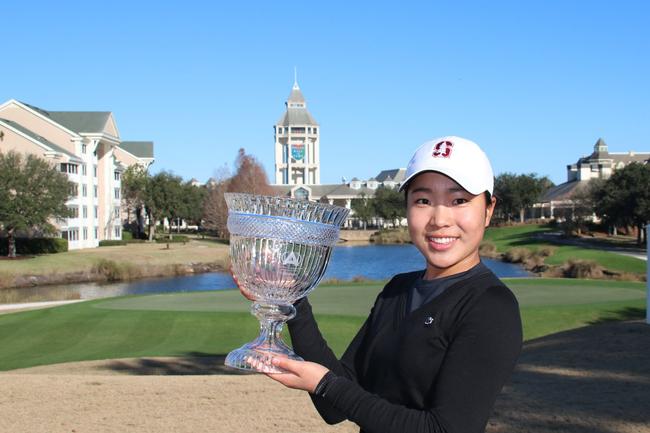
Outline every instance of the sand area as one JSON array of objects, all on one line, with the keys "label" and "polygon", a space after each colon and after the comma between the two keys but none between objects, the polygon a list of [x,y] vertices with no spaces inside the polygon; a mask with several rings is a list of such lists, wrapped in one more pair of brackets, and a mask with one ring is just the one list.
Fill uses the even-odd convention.
[{"label": "sand area", "polygon": [[[305,393],[287,389],[261,375],[235,374],[222,367],[223,358],[148,358],[61,364],[0,373],[0,432],[84,433],[89,432],[209,432],[213,433],[274,432],[352,433],[359,430],[350,422],[331,427],[321,421]],[[650,326],[639,320],[600,324],[552,335],[527,342],[514,375],[499,398],[487,429],[489,433],[521,432],[540,433],[560,432],[575,433],[650,433]]]}]

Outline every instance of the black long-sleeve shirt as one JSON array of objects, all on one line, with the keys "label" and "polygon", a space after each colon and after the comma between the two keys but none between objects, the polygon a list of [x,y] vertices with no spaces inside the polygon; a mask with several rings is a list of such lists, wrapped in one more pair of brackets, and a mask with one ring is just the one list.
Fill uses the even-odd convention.
[{"label": "black long-sleeve shirt", "polygon": [[513,369],[522,346],[522,330],[517,300],[511,292],[491,271],[487,271],[456,283],[431,301],[408,313],[408,292],[421,272],[396,275],[378,296],[369,316],[339,362],[322,336],[306,299],[297,304],[297,316],[288,323],[294,350],[306,360],[322,364],[337,375],[329,381],[325,396],[311,395],[315,406],[325,421],[331,424],[348,419],[359,425],[364,433],[410,432],[480,433],[484,431],[496,397]]}]

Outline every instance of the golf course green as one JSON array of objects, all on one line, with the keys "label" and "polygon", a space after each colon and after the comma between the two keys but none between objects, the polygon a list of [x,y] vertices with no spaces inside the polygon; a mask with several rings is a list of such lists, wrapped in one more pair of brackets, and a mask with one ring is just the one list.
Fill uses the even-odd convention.
[{"label": "golf course green", "polygon": [[[256,337],[258,329],[257,321],[248,312],[250,305],[236,290],[122,297],[83,302],[59,307],[0,315],[0,370],[5,370],[72,361],[150,356],[216,355],[225,353]],[[645,283],[593,280],[551,279],[504,279],[517,296],[521,308],[525,340],[602,321],[638,318],[645,316]],[[322,332],[336,353],[341,354],[365,318],[384,282],[362,282],[320,286],[310,296]]]}]

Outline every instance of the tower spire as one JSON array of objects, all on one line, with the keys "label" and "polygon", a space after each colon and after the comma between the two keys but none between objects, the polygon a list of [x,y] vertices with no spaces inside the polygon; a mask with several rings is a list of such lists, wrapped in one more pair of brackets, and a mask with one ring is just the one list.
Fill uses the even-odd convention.
[{"label": "tower spire", "polygon": [[298,88],[297,75],[297,68],[298,67],[294,66],[294,83],[293,87],[296,88]]}]

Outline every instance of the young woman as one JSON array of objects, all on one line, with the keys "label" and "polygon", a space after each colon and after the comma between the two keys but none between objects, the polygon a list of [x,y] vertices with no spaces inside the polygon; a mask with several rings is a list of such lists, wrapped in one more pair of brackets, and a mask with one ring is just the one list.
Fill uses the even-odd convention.
[{"label": "young woman", "polygon": [[378,296],[368,318],[340,360],[336,358],[319,331],[307,299],[297,302],[297,315],[288,324],[295,352],[305,358],[304,362],[274,357],[272,363],[288,372],[268,375],[288,387],[309,391],[315,406],[325,421],[331,424],[347,419],[359,425],[362,432],[426,432],[471,433],[483,432],[497,395],[512,372],[522,344],[522,331],[517,300],[512,293],[480,260],[478,249],[493,212],[496,201],[493,196],[493,172],[487,157],[475,143],[458,137],[445,137],[425,143],[418,149],[408,165],[406,179],[400,190],[405,190],[409,233],[412,241],[426,261],[426,270],[395,275]]}]

